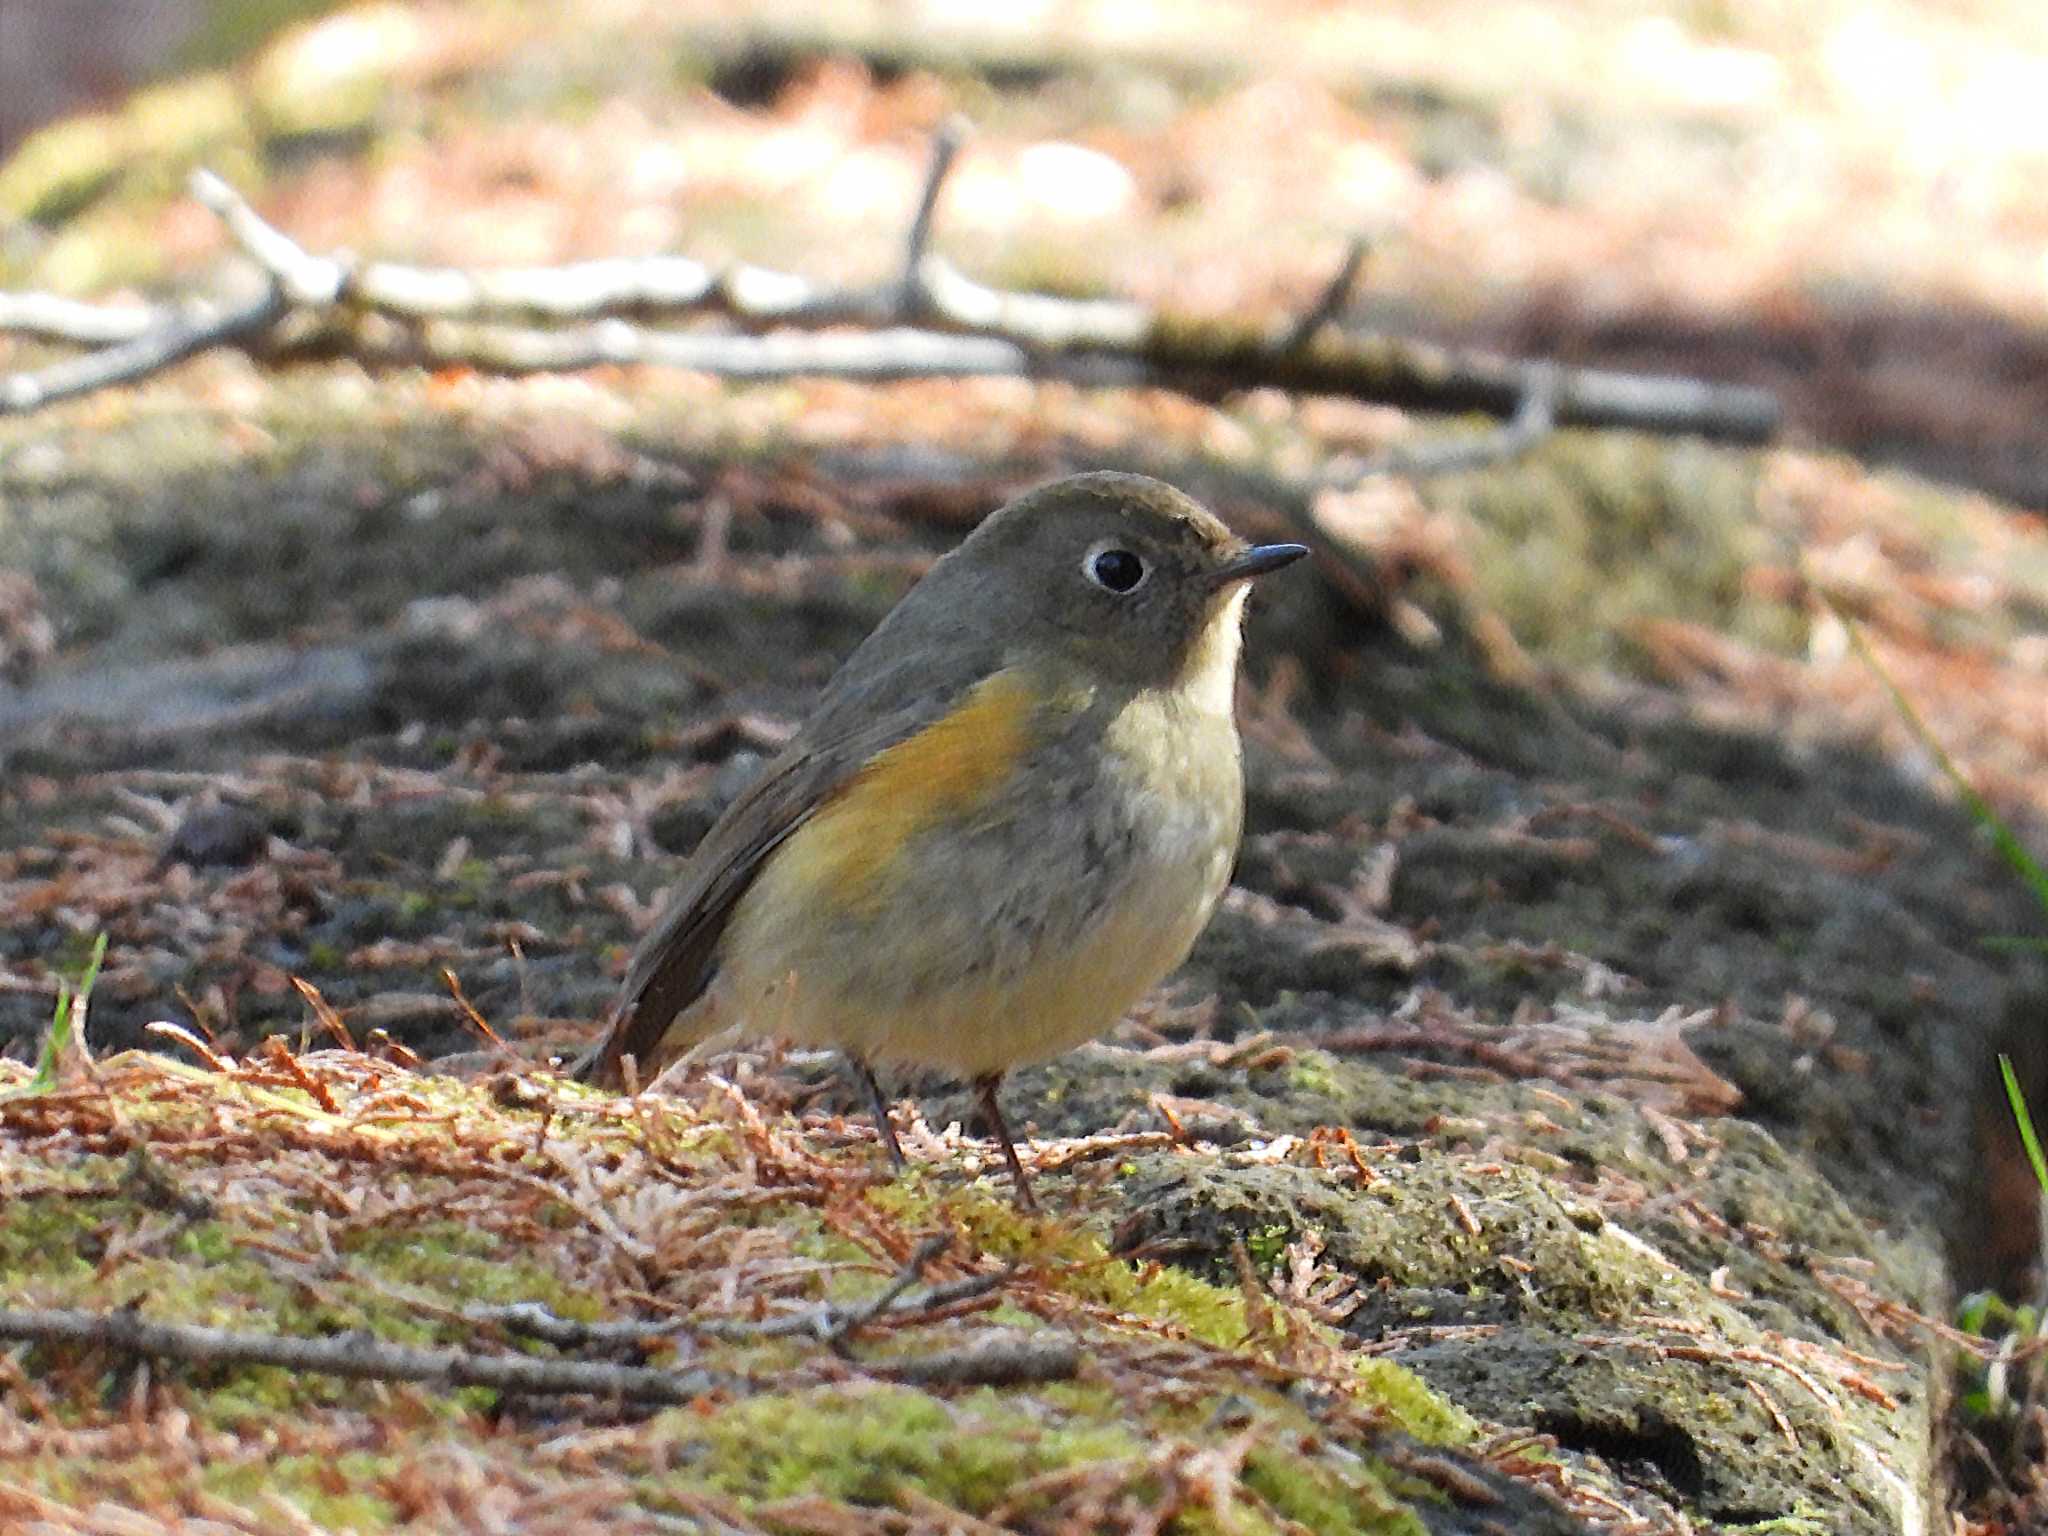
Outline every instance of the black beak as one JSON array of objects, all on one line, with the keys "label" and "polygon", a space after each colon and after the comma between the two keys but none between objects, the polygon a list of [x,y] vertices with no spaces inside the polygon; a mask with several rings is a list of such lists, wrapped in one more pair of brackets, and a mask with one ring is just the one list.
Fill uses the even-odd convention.
[{"label": "black beak", "polygon": [[1221,587],[1269,573],[1292,563],[1309,553],[1308,546],[1292,543],[1277,543],[1251,547],[1214,573],[1210,579],[1214,586]]}]

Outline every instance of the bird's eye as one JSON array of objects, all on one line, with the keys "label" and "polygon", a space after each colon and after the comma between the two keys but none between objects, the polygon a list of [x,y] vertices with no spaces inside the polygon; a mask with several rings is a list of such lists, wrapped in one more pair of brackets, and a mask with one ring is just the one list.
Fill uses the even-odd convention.
[{"label": "bird's eye", "polygon": [[1092,581],[1112,593],[1123,594],[1131,592],[1143,582],[1147,573],[1145,562],[1129,549],[1104,544],[1090,550],[1083,563],[1084,574]]}]

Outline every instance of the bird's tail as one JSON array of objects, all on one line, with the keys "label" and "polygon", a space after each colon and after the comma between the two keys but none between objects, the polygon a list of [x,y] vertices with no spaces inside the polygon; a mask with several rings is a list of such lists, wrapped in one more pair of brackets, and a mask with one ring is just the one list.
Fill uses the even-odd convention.
[{"label": "bird's tail", "polygon": [[575,1080],[620,1090],[628,1085],[626,1062],[632,1061],[631,1081],[637,1086],[644,1086],[677,1061],[699,1056],[707,1046],[715,1045],[730,1031],[722,1029],[711,1008],[692,1009],[670,1019],[658,1035],[636,1027],[636,1004],[624,1000],[613,1009],[603,1035],[569,1064],[569,1073]]}]

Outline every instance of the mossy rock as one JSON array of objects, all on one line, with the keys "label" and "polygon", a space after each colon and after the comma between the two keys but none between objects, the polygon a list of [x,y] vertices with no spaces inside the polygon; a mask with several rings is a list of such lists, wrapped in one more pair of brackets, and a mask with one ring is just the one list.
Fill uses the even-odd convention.
[{"label": "mossy rock", "polygon": [[[1886,1535],[1908,1527],[1935,1472],[1929,1455],[1939,1379],[1926,1360],[1898,1357],[1793,1250],[1769,1266],[1733,1237],[1711,1253],[1665,1253],[1647,1236],[1659,1223],[1632,1229],[1578,1192],[1530,1170],[1429,1151],[1378,1165],[1362,1188],[1351,1167],[1258,1166],[1154,1156],[1132,1160],[1123,1185],[1133,1213],[1119,1233],[1119,1245],[1216,1275],[1249,1257],[1276,1269],[1290,1246],[1307,1242],[1323,1262],[1360,1282],[1344,1328],[1367,1346],[1402,1341],[1398,1357],[1434,1388],[1481,1419],[1551,1436],[1571,1459],[1594,1456],[1641,1494],[1722,1522],[1742,1525],[1797,1514],[1836,1530]],[[1812,1200],[1843,1237],[1859,1230],[1830,1194],[1807,1178],[1779,1210]],[[1729,1257],[1740,1253],[1750,1276],[1765,1268],[1771,1296],[1731,1290]],[[1748,1176],[1759,1196],[1777,1180],[1752,1162]]]}]

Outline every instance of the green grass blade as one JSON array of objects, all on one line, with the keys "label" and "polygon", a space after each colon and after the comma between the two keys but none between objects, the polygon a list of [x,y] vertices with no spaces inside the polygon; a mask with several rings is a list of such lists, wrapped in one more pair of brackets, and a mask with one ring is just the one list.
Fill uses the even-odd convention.
[{"label": "green grass blade", "polygon": [[86,1018],[90,996],[101,970],[107,946],[107,935],[103,932],[97,935],[91,955],[75,989],[67,980],[59,978],[57,1003],[50,1026],[39,1050],[35,1074],[19,1093],[29,1096],[45,1094],[55,1089],[63,1060],[77,1038]]},{"label": "green grass blade", "polygon": [[35,1074],[21,1092],[30,1096],[48,1093],[56,1086],[59,1064],[69,1047],[72,1029],[71,989],[68,982],[60,979],[56,1006],[52,1021],[39,1050]]},{"label": "green grass blade", "polygon": [[2044,1192],[2048,1192],[2048,1163],[2036,1134],[2020,1085],[2009,1057],[2001,1053],[1998,1060],[2009,1105],[2039,1186]]},{"label": "green grass blade", "polygon": [[100,932],[96,936],[92,952],[84,972],[77,985],[74,1007],[81,1015],[85,1010],[102,967],[108,943],[106,932]]}]

